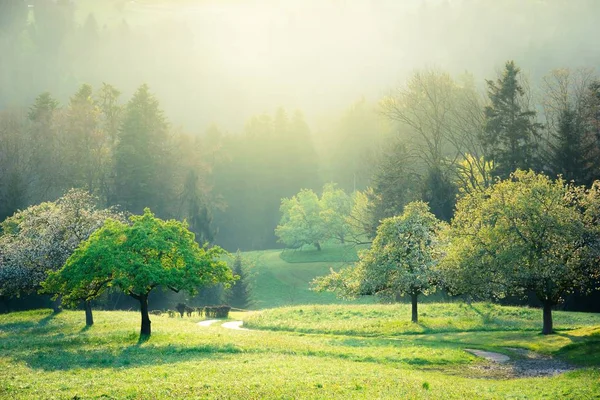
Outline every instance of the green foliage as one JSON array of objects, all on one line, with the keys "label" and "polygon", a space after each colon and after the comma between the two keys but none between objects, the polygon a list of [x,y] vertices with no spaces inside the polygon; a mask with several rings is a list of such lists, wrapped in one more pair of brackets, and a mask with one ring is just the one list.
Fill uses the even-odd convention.
[{"label": "green foliage", "polygon": [[282,213],[282,218],[275,231],[280,241],[290,248],[298,248],[306,244],[313,245],[319,250],[323,241],[327,238],[327,231],[321,216],[322,208],[318,196],[311,190],[307,189],[303,189],[296,195],[290,198],[282,199],[280,210]]},{"label": "green foliage", "polygon": [[279,241],[285,244],[287,248],[298,249],[305,245],[314,245],[319,251],[324,241],[333,239],[343,244],[348,236],[352,233],[352,226],[349,217],[353,209],[352,198],[334,184],[330,183],[324,186],[321,199],[312,190],[304,189],[294,196],[282,199],[280,209],[282,216],[280,223],[275,230],[275,234],[279,237]]},{"label": "green foliage", "polygon": [[230,306],[241,309],[248,309],[252,304],[251,288],[249,280],[249,275],[245,267],[244,267],[241,253],[238,251],[235,256],[232,269],[234,275],[238,278],[231,286],[226,295],[227,302]]},{"label": "green foliage", "polygon": [[116,194],[118,203],[133,213],[141,213],[145,207],[150,207],[159,211],[161,215],[171,215],[168,205],[172,192],[170,174],[172,163],[172,157],[168,140],[168,128],[166,119],[155,96],[151,92],[146,84],[139,87],[125,108],[115,151]]},{"label": "green foliage", "polygon": [[441,227],[440,223],[430,211],[427,205],[421,202],[414,202],[407,205],[402,215],[383,220],[377,231],[377,235],[370,249],[363,251],[359,256],[359,261],[356,265],[317,279],[314,284],[317,291],[327,290],[337,292],[343,297],[354,297],[362,295],[377,295],[392,299],[399,295],[428,293],[435,290],[436,278],[435,268],[440,257],[438,234]]},{"label": "green foliage", "polygon": [[513,61],[508,61],[500,78],[495,82],[491,80],[487,80],[488,90],[488,96],[491,104],[485,107],[485,126],[482,141],[486,150],[486,158],[494,161],[496,165],[495,172],[504,179],[517,169],[529,169],[537,166],[536,156],[539,124],[535,122],[536,111],[530,110],[526,93],[519,75],[520,71]]},{"label": "green foliage", "polygon": [[59,294],[68,302],[74,302],[81,299],[90,300],[98,296],[107,285],[118,289],[140,301],[142,318],[141,335],[151,335],[150,322],[148,315],[148,295],[155,288],[161,286],[175,291],[184,290],[194,295],[200,286],[231,282],[233,278],[231,271],[225,262],[217,260],[225,252],[219,247],[201,248],[194,239],[194,234],[190,232],[185,224],[174,220],[164,221],[154,217],[148,208],[143,215],[130,217],[131,225],[110,219],[76,250],[67,261],[62,269],[49,275],[48,287]]},{"label": "green foliage", "polygon": [[509,179],[501,181],[483,191],[468,194],[459,200],[450,233],[450,243],[444,265],[449,285],[464,293],[500,297],[510,294],[524,295],[531,291],[547,306],[555,305],[575,290],[589,291],[592,287],[593,279],[599,275],[597,264],[597,227],[586,220],[586,215],[595,214],[598,199],[596,191],[585,192],[582,188],[576,188],[559,179],[554,182],[545,176],[532,172],[516,171]]}]

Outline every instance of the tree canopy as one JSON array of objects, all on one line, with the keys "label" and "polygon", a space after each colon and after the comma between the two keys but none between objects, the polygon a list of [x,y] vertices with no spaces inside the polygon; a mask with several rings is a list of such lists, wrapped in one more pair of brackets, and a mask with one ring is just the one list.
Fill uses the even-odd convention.
[{"label": "tree canopy", "polygon": [[507,179],[500,181],[484,190],[467,194],[459,200],[452,225],[448,250],[443,269],[450,285],[455,291],[499,298],[508,295],[528,295],[531,291],[544,306],[544,334],[552,333],[551,309],[567,295],[578,289],[589,291],[600,271],[598,267],[597,226],[594,222],[599,200],[597,186],[590,191],[570,185],[561,179],[554,181],[544,175],[518,170]]},{"label": "tree canopy", "polygon": [[318,279],[314,282],[316,290],[336,291],[341,297],[355,297],[365,295],[376,295],[393,300],[399,296],[410,295],[413,309],[412,322],[418,322],[417,299],[420,294],[434,292],[438,281],[436,267],[442,255],[439,236],[442,225],[430,211],[428,205],[422,202],[413,202],[406,205],[404,211],[401,215],[383,220],[377,230],[377,234],[371,248],[362,252],[356,265],[344,269],[338,272],[332,271],[330,275]]},{"label": "tree canopy", "polygon": [[184,223],[174,220],[165,221],[157,218],[146,208],[143,215],[130,217],[130,224],[110,219],[76,250],[60,270],[50,275],[48,286],[54,287],[68,301],[74,301],[86,295],[93,297],[99,295],[98,285],[103,284],[116,288],[139,301],[142,318],[140,336],[149,336],[151,332],[151,324],[148,313],[148,294],[158,286],[176,291],[184,290],[194,294],[199,287],[219,283],[227,283],[233,281],[233,274],[225,262],[218,259],[225,251],[218,247],[200,247]]}]

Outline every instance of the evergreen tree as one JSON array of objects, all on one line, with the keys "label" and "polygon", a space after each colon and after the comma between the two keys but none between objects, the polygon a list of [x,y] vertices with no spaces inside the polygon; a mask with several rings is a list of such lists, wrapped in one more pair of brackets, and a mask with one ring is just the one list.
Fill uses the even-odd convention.
[{"label": "evergreen tree", "polygon": [[239,277],[227,292],[226,300],[229,305],[236,308],[245,309],[252,305],[248,274],[244,270],[240,250],[236,254],[232,270],[233,270],[233,274]]},{"label": "evergreen tree", "polygon": [[508,61],[503,74],[497,81],[487,80],[490,104],[484,108],[485,123],[482,141],[487,154],[487,158],[493,160],[496,166],[495,172],[502,177],[506,177],[517,169],[528,169],[536,167],[536,141],[538,134],[539,124],[535,122],[536,111],[528,110],[524,100],[525,92],[519,81],[520,70],[513,61]]},{"label": "evergreen tree", "polygon": [[577,184],[589,184],[593,172],[595,156],[595,150],[593,137],[590,133],[586,132],[585,127],[583,122],[576,112],[569,108],[566,108],[559,113],[557,130],[553,135],[553,141],[550,145],[550,167],[553,175],[562,175],[566,181],[573,181]]},{"label": "evergreen tree", "polygon": [[170,196],[173,192],[172,188],[173,180],[170,173],[172,165],[168,139],[168,126],[158,101],[150,92],[148,86],[144,84],[136,92],[127,105],[124,114],[115,151],[116,188],[117,202],[133,213],[141,213],[143,209],[149,206],[156,210],[157,214],[164,216],[170,215]]},{"label": "evergreen tree", "polygon": [[181,197],[182,207],[182,215],[188,222],[190,231],[194,232],[196,236],[196,240],[199,244],[212,243],[214,239],[214,231],[212,225],[213,218],[206,201],[204,200],[198,184],[199,176],[194,170],[190,170],[185,180]]},{"label": "evergreen tree", "polygon": [[30,123],[31,156],[32,174],[30,179],[31,183],[31,200],[35,203],[54,197],[55,198],[62,193],[63,173],[60,167],[60,159],[58,139],[55,124],[55,115],[59,108],[59,103],[47,91],[38,96],[29,111],[28,116]]}]

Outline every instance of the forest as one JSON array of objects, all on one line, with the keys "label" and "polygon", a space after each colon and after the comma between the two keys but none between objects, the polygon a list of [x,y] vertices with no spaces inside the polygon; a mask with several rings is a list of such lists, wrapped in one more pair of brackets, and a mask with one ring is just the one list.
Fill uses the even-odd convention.
[{"label": "forest", "polygon": [[[423,67],[404,73],[406,79],[374,99],[358,98],[343,110],[332,105],[330,115],[311,124],[301,109],[286,109],[280,105],[249,117],[230,132],[219,126],[218,114],[200,130],[198,121],[184,125],[176,124],[165,110],[174,108],[169,94],[165,102],[148,82],[133,88],[129,78],[124,89],[104,80],[122,81],[122,72],[136,70],[135,64],[151,70],[160,66],[138,55],[152,39],[141,19],[130,25],[125,18],[115,23],[115,16],[135,15],[135,11],[118,2],[97,11],[107,20],[99,22],[94,13],[82,14],[89,4],[65,1],[39,2],[4,1],[1,24],[3,56],[0,122],[0,221],[31,205],[58,199],[71,188],[82,188],[97,198],[100,208],[115,207],[125,213],[139,214],[147,206],[159,217],[186,220],[200,243],[210,242],[230,250],[258,250],[303,245],[282,239],[284,233],[279,225],[286,198],[294,201],[297,192],[322,196],[338,226],[351,217],[353,227],[339,226],[344,231],[327,239],[369,244],[381,219],[400,214],[406,204],[419,199],[428,203],[435,216],[448,223],[453,218],[457,196],[487,186],[517,170],[532,170],[588,187],[600,176],[600,83],[592,65],[570,67],[571,62],[542,63],[556,68],[544,70],[534,59],[526,56],[523,64],[533,66],[526,72],[514,60],[496,64],[497,72],[481,79],[470,73],[452,73],[440,67]],[[415,7],[406,12],[420,16],[425,26],[450,7],[455,18],[472,19],[479,2],[465,2],[455,5],[433,2],[428,6]],[[525,7],[523,13],[543,11],[547,19],[556,18],[561,4]],[[160,27],[175,35],[174,22],[166,19]],[[150,74],[149,79],[160,90],[165,80]],[[113,71],[112,58],[129,67]],[[467,58],[461,67],[482,70],[480,61],[469,67]],[[383,2],[369,11],[382,12],[388,5]],[[184,46],[183,41],[166,39],[162,42]],[[507,2],[492,11],[506,12]],[[582,62],[595,55],[588,51]],[[165,72],[175,66],[164,63]],[[197,32],[188,31],[190,41]],[[287,12],[303,12],[292,7]]]}]

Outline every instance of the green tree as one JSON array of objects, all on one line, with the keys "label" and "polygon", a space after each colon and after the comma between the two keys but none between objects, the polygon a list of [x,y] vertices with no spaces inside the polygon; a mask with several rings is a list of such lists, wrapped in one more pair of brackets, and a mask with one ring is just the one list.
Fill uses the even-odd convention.
[{"label": "green tree", "polygon": [[600,149],[593,130],[593,119],[594,107],[592,87],[594,76],[591,70],[583,69],[572,71],[565,69],[559,69],[551,72],[543,81],[544,96],[543,105],[545,120],[545,125],[548,132],[546,162],[547,168],[554,176],[561,175],[564,179],[580,184],[590,185],[593,181],[594,173],[598,168],[596,161]]},{"label": "green tree", "polygon": [[327,236],[336,240],[343,244],[350,233],[350,227],[348,223],[348,217],[352,210],[352,198],[348,196],[344,190],[337,188],[335,184],[329,183],[324,186],[322,195],[320,201],[321,207],[320,216],[327,232]]},{"label": "green tree", "polygon": [[[148,311],[148,297],[152,290],[160,286],[176,291],[184,290],[192,294],[197,292],[198,287],[233,281],[233,276],[227,264],[219,259],[225,252],[219,247],[200,247],[195,240],[193,233],[189,231],[184,223],[174,220],[165,221],[157,218],[146,208],[143,215],[130,217],[131,225],[110,219],[77,249],[53,278],[61,282],[61,294],[68,299],[77,299],[88,289],[94,289],[103,282],[122,291],[140,302],[141,322],[140,336],[145,339],[151,335],[151,323]],[[90,296],[98,295],[99,291],[90,292]]]},{"label": "green tree", "polygon": [[418,322],[418,296],[435,291],[437,279],[436,267],[442,255],[439,238],[441,223],[429,210],[428,204],[421,202],[414,202],[407,205],[402,215],[383,220],[377,231],[377,235],[370,249],[361,253],[357,264],[337,272],[332,270],[330,275],[316,279],[313,284],[318,291],[333,291],[344,297],[355,297],[363,295],[377,295],[387,298],[394,298],[410,294],[412,306],[412,322]]},{"label": "green tree", "polygon": [[252,303],[250,286],[248,273],[244,267],[242,257],[239,249],[235,257],[232,270],[237,279],[231,286],[227,292],[226,295],[227,302],[230,306],[242,309],[248,308]]},{"label": "green tree", "polygon": [[488,94],[490,104],[484,108],[485,118],[484,131],[482,135],[482,140],[486,153],[486,160],[493,160],[496,165],[496,173],[504,179],[517,169],[528,169],[536,167],[537,148],[539,124],[535,122],[536,112],[528,108],[526,92],[519,77],[520,70],[513,61],[508,61],[501,76],[497,81],[487,80]]},{"label": "green tree", "polygon": [[30,109],[28,115],[30,132],[29,137],[31,148],[31,157],[30,162],[32,166],[31,183],[32,188],[31,199],[35,202],[40,202],[49,198],[58,197],[63,189],[64,171],[60,164],[60,149],[55,119],[59,106],[58,101],[53,98],[50,93],[46,92],[39,95]]},{"label": "green tree", "polygon": [[141,213],[145,207],[150,207],[156,210],[159,215],[169,215],[173,180],[171,175],[173,164],[170,149],[167,122],[156,98],[150,91],[148,86],[143,84],[135,93],[125,108],[116,148],[115,161],[117,203],[123,206],[132,213]]},{"label": "green tree", "polygon": [[553,333],[551,309],[568,294],[577,289],[587,290],[591,288],[593,277],[598,275],[596,251],[597,241],[597,228],[594,223],[587,223],[581,210],[593,209],[582,200],[594,198],[596,207],[599,199],[559,179],[555,182],[544,175],[518,170],[507,179],[500,181],[484,190],[467,194],[459,200],[450,231],[450,242],[443,268],[447,282],[457,292],[493,297],[502,297],[508,295],[525,295],[531,290],[543,305],[543,334]]},{"label": "green tree", "polygon": [[290,248],[299,248],[304,245],[313,245],[319,250],[321,250],[321,244],[327,237],[327,232],[321,214],[322,209],[318,196],[311,190],[307,189],[303,189],[296,195],[290,198],[286,198],[282,199],[280,209],[282,216],[280,223],[275,230],[275,234],[279,237],[279,241]]}]

